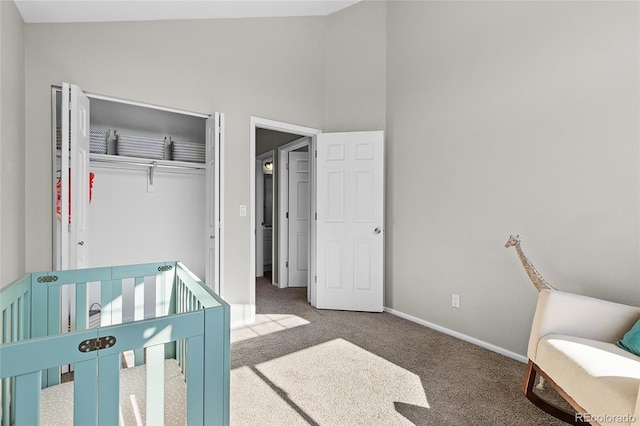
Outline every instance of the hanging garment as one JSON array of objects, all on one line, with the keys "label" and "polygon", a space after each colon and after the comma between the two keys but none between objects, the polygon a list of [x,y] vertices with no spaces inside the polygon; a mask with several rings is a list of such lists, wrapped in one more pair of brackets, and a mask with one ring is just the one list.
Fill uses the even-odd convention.
[{"label": "hanging garment", "polygon": [[[61,220],[61,178],[58,178],[56,185],[57,200],[56,201],[56,213],[58,220]],[[92,199],[93,180],[95,176],[93,172],[89,172],[89,203],[91,203]],[[69,200],[69,209],[68,222],[71,223],[71,200]],[[71,192],[71,183],[69,178],[69,192]]]}]

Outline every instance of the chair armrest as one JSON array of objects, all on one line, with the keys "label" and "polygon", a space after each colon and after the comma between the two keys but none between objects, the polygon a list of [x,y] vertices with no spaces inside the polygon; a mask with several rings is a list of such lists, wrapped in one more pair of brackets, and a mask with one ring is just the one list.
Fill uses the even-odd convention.
[{"label": "chair armrest", "polygon": [[621,338],[640,318],[640,308],[581,295],[552,290],[542,290],[539,294],[537,305],[532,325],[527,354],[529,358],[535,362],[538,342],[543,337],[550,334],[558,334],[614,343]]}]

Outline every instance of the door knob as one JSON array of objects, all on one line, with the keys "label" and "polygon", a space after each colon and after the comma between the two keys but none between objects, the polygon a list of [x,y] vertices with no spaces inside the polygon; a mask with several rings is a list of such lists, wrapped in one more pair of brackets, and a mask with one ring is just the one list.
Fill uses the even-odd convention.
[{"label": "door knob", "polygon": [[215,237],[216,236],[212,235],[211,234],[210,239],[214,239]]},{"label": "door knob", "polygon": [[83,246],[84,245],[84,241],[80,241],[79,240],[78,245]]},{"label": "door knob", "polygon": [[375,235],[376,234],[380,234],[381,233],[381,229],[380,227],[376,227],[374,230]]}]

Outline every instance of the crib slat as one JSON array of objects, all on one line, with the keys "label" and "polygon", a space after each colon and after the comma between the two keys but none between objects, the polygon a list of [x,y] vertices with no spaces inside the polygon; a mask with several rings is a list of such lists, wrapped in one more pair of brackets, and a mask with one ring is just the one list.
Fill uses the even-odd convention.
[{"label": "crib slat", "polygon": [[2,334],[2,338],[1,343],[7,343],[11,342],[10,329],[11,322],[10,321],[11,317],[10,316],[10,310],[11,306],[9,305],[6,309],[2,311],[0,322],[1,330]]},{"label": "crib slat", "polygon": [[211,424],[204,422],[204,400],[202,397],[204,390],[204,337],[202,335],[192,337],[188,339],[187,361],[188,369],[186,373],[187,389],[187,425],[206,424]]},{"label": "crib slat", "polygon": [[40,424],[40,402],[41,376],[39,371],[34,372],[22,375],[16,377],[15,396],[15,425],[35,425]]},{"label": "crib slat", "polygon": [[21,299],[18,299],[11,307],[11,313],[12,317],[11,321],[12,325],[11,330],[11,335],[12,341],[17,341],[21,340],[18,333],[19,319],[19,313],[21,306]]},{"label": "crib slat", "polygon": [[146,349],[146,423],[149,425],[164,425],[164,345],[151,346]]},{"label": "crib slat", "polygon": [[[48,289],[48,306],[47,329],[47,336],[55,336],[60,334],[61,327],[60,322],[61,315],[60,310],[60,286],[50,286]],[[60,367],[49,368],[46,382],[44,382],[45,387],[55,385],[60,383]]]},{"label": "crib slat", "polygon": [[82,362],[75,363],[74,382],[74,425],[95,425],[97,417],[97,407],[96,403],[97,399],[96,373],[97,369],[97,358],[93,358]]},{"label": "crib slat", "polygon": [[22,297],[22,302],[20,307],[19,320],[20,325],[19,332],[19,339],[22,340],[29,338],[29,319],[30,301],[29,292],[26,292]]},{"label": "crib slat", "polygon": [[104,356],[99,353],[98,362],[98,425],[117,425],[119,421],[119,379],[120,353],[116,353]]}]

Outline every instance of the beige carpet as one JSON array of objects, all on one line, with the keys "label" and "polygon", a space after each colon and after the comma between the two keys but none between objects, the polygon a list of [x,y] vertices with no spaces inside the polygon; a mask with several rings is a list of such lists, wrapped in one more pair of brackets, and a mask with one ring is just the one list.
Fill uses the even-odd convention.
[{"label": "beige carpet", "polygon": [[[325,426],[360,425],[564,425],[538,409],[522,395],[521,387],[525,369],[524,364],[386,313],[379,314],[318,310],[311,308],[306,301],[306,289],[276,289],[264,281],[257,280],[257,324],[232,330],[231,412],[231,425],[320,425]],[[558,397],[549,389],[543,392],[553,400]]]}]

